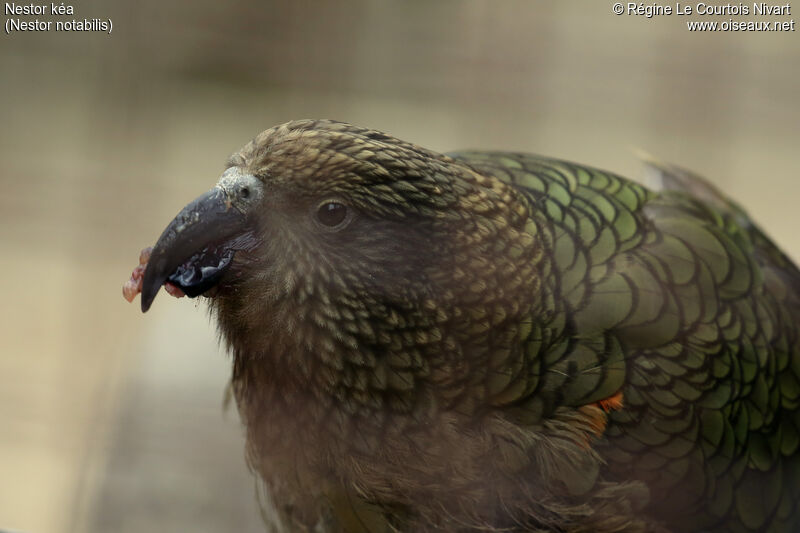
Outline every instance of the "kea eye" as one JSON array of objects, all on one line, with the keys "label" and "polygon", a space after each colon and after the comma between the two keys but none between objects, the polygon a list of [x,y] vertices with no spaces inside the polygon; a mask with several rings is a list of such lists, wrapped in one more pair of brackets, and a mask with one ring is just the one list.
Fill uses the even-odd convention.
[{"label": "kea eye", "polygon": [[316,213],[317,220],[323,225],[330,228],[335,228],[343,223],[347,219],[348,209],[344,204],[334,201],[326,201],[319,206]]}]

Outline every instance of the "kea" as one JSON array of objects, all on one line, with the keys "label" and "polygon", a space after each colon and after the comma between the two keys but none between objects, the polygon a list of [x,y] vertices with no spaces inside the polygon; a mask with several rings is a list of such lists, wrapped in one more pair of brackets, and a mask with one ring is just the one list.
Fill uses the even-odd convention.
[{"label": "kea", "polygon": [[469,151],[441,154],[370,129],[330,120],[300,120],[265,130],[230,158],[216,186],[186,206],[144,255],[125,291],[130,300],[140,291],[142,310],[147,312],[162,284],[174,295],[205,296],[232,361],[231,391],[246,430],[246,460],[259,477],[265,520],[271,531],[358,532],[800,532],[800,270],[733,202],[701,178],[669,164],[651,163],[652,189],[614,174],[565,161],[522,153]]}]

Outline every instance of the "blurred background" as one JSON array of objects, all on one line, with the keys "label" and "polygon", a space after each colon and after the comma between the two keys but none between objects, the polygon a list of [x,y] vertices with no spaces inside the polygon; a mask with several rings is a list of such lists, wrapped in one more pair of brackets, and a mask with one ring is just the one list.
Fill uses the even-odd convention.
[{"label": "blurred background", "polygon": [[380,129],[435,150],[486,148],[537,152],[589,164],[635,177],[643,173],[635,151],[639,149],[702,173],[739,201],[796,261],[800,256],[800,158],[800,38],[798,33],[693,33],[686,30],[686,17],[638,17],[613,15],[610,1],[587,0],[263,2],[81,0],[73,3],[75,19],[112,19],[113,33],[28,32],[2,36],[0,48],[0,298],[0,528],[31,532],[253,532],[262,530],[251,478],[243,459],[243,435],[235,408],[224,411],[222,401],[230,369],[202,303],[161,296],[147,316],[120,295],[141,248],[152,243],[179,208],[215,183],[226,157],[264,128],[295,118],[333,118]]}]

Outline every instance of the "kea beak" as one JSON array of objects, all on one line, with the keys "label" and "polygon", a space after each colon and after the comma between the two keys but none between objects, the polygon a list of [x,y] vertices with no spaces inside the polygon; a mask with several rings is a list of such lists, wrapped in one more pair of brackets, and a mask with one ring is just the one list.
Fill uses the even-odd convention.
[{"label": "kea beak", "polygon": [[143,277],[141,300],[142,311],[146,312],[150,307],[160,287],[168,281],[178,286],[190,297],[198,296],[218,283],[224,272],[231,264],[236,248],[231,241],[247,232],[247,217],[233,202],[225,190],[218,186],[186,205],[164,230],[153,249]]}]

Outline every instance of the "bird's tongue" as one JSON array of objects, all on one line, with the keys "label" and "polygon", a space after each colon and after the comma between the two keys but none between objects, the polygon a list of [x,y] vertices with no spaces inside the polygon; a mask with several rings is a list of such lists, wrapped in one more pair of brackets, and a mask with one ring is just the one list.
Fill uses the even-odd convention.
[{"label": "bird's tongue", "polygon": [[178,287],[189,297],[199,296],[217,284],[223,274],[231,264],[236,251],[226,244],[213,247],[206,247],[193,255],[186,261],[174,270],[167,280]]}]

